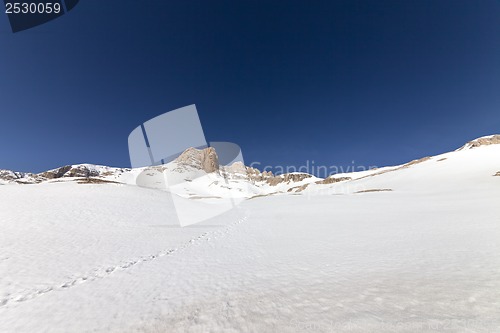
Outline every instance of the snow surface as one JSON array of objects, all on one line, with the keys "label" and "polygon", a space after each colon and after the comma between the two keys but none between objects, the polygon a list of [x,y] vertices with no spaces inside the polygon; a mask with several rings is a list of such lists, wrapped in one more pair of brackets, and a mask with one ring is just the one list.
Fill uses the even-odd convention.
[{"label": "snow surface", "polygon": [[[183,228],[177,227],[172,196],[164,191],[123,184],[78,184],[74,182],[52,182],[33,185],[1,186],[0,194],[0,332],[438,332],[500,332],[500,177],[492,176],[500,170],[500,144],[444,154],[410,166],[345,182],[326,185],[311,184],[302,193],[267,196],[246,200],[235,209],[202,223]],[[194,200],[178,196],[177,200]]]}]

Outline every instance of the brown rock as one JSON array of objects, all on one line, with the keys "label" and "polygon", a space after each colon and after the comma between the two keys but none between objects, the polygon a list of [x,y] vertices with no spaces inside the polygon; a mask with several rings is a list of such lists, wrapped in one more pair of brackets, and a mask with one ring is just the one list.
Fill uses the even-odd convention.
[{"label": "brown rock", "polygon": [[56,179],[64,177],[95,177],[99,176],[99,172],[95,170],[90,169],[85,166],[74,166],[68,165],[56,169],[44,172],[38,175],[48,179]]},{"label": "brown rock", "polygon": [[467,149],[471,149],[476,148],[482,146],[496,144],[500,144],[500,135],[493,135],[490,137],[479,138],[469,142],[461,148],[458,150]]},{"label": "brown rock", "polygon": [[315,182],[317,183],[315,184],[330,184],[345,181],[352,180],[352,178],[350,177],[342,177],[336,178],[331,176],[323,180]]},{"label": "brown rock", "polygon": [[274,186],[278,184],[283,183],[298,182],[304,180],[304,179],[312,177],[310,174],[298,173],[295,173],[291,174],[285,174],[278,176],[270,177],[266,179],[266,181],[269,185]]},{"label": "brown rock", "polygon": [[195,148],[189,148],[180,155],[176,160],[177,164],[189,166],[198,169],[203,170],[208,173],[217,172],[219,171],[219,164],[217,155],[215,149],[211,147],[200,150]]}]

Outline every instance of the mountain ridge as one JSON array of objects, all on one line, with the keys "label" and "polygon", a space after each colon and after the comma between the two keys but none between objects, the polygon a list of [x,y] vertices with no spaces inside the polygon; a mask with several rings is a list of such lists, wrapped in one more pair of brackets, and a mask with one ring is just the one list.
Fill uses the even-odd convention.
[{"label": "mountain ridge", "polygon": [[[175,160],[167,164],[137,169],[112,167],[100,165],[84,164],[68,165],[38,173],[25,173],[8,170],[0,170],[0,184],[36,184],[66,181],[76,181],[80,183],[113,183],[129,185],[137,185],[137,180],[140,174],[147,173],[151,170],[165,174],[167,179],[176,178],[176,184],[186,184],[178,194],[182,196],[188,195],[194,197],[201,192],[220,192],[220,196],[229,195],[227,191],[236,189],[245,196],[265,195],[277,193],[298,193],[311,190],[311,188],[319,189],[335,187],[340,183],[350,182],[358,183],[366,179],[385,175],[415,167],[431,160],[441,162],[447,159],[449,154],[463,153],[484,146],[500,145],[500,135],[490,135],[471,140],[457,150],[431,157],[426,157],[414,160],[401,165],[391,166],[356,172],[334,174],[324,178],[319,178],[307,173],[288,173],[276,175],[269,171],[261,171],[238,162],[228,166],[220,165],[217,153],[213,147],[202,149],[188,148]],[[498,175],[500,168],[500,164],[492,175]]]}]

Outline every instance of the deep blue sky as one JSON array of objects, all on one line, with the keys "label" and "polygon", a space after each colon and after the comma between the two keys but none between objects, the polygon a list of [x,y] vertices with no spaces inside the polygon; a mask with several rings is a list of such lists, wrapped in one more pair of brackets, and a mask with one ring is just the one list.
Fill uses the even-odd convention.
[{"label": "deep blue sky", "polygon": [[152,117],[185,105],[196,103],[208,141],[231,141],[241,145],[246,162],[259,161],[264,165],[301,165],[312,159],[318,165],[377,165],[399,164],[419,157],[449,151],[476,137],[500,132],[500,0],[339,1],[247,1],[83,0],[73,11],[45,25],[15,34],[11,34],[6,15],[0,13],[0,168],[37,172],[67,164],[90,163],[129,167],[127,137],[132,129]]}]

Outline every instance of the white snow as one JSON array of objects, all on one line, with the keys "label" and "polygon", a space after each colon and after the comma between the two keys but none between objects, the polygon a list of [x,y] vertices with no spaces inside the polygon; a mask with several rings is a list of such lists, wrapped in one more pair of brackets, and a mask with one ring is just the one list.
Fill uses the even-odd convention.
[{"label": "white snow", "polygon": [[[298,195],[267,196],[246,200],[235,209],[196,225],[184,228],[177,227],[172,195],[165,191],[120,184],[78,184],[70,181],[0,187],[0,332],[438,332],[500,332],[500,177],[492,176],[500,170],[500,145],[490,145],[441,155],[408,167],[345,182],[326,185],[312,184]],[[208,177],[189,190],[203,190]],[[387,192],[359,192],[391,188]],[[180,196],[176,200],[194,201]]]}]

